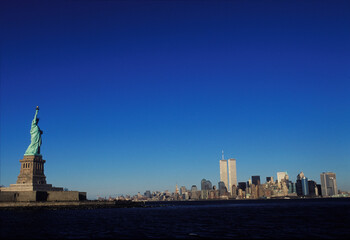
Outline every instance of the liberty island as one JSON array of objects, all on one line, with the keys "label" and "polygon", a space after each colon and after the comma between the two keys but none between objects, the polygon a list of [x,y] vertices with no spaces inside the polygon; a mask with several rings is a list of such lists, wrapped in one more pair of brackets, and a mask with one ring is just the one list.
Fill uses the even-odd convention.
[{"label": "liberty island", "polygon": [[10,187],[4,187],[0,188],[0,201],[5,202],[47,201],[73,201],[86,200],[86,192],[70,191],[63,191],[63,187],[53,187],[52,184],[47,184],[44,172],[44,165],[46,161],[42,158],[41,150],[42,140],[41,136],[43,132],[38,125],[39,120],[38,116],[39,108],[37,105],[34,117],[32,121],[30,133],[31,135],[31,142],[26,151],[25,152],[23,159],[20,160],[21,165],[20,172],[18,176],[16,184],[10,184]]}]

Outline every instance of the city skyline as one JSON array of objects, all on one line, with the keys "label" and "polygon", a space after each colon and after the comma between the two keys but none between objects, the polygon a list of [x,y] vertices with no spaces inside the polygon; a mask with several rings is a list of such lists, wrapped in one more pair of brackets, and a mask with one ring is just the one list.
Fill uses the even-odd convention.
[{"label": "city skyline", "polygon": [[337,189],[350,191],[350,97],[350,72],[349,67],[350,43],[350,3],[346,1],[316,3],[307,1],[298,3],[284,2],[237,1],[229,2],[203,1],[163,1],[119,1],[55,2],[1,1],[1,14],[0,117],[0,184],[6,186],[15,182],[19,172],[20,161],[30,142],[30,124],[35,106],[40,106],[40,127],[43,131],[41,152],[45,161],[45,173],[51,185],[87,192],[89,198],[121,193],[132,194],[149,190],[173,190],[175,185],[182,186],[199,185],[202,178],[209,179],[215,186],[220,180],[219,161],[222,148],[227,158],[236,158],[237,182],[247,181],[251,176],[260,175],[263,182],[267,176],[276,176],[277,172],[287,171],[292,180],[302,171],[310,179],[320,183],[320,172],[333,172],[337,174]]},{"label": "city skyline", "polygon": [[[291,181],[287,172],[277,172],[277,177],[276,181],[271,180],[274,177],[266,177],[266,182],[260,182],[260,176],[252,176],[247,182],[239,182],[231,187],[232,192],[228,192],[222,177],[226,174],[221,174],[223,169],[221,163],[224,163],[223,158],[220,161],[220,182],[218,182],[218,186],[212,184],[212,182],[208,179],[203,178],[201,181],[200,188],[193,184],[189,190],[186,186],[181,186],[179,191],[178,185],[176,184],[174,192],[167,190],[162,191],[156,190],[155,191],[147,190],[142,194],[139,192],[133,195],[115,194],[109,195],[108,201],[125,199],[137,201],[155,201],[200,200],[210,200],[219,199],[223,200],[234,199],[264,199],[277,198],[282,199],[298,198],[349,197],[350,192],[338,190],[336,182],[336,174],[332,172],[324,172],[320,174],[320,183],[307,178],[303,172],[300,172],[297,176],[295,182]],[[107,200],[107,197],[96,196],[98,200]]]}]

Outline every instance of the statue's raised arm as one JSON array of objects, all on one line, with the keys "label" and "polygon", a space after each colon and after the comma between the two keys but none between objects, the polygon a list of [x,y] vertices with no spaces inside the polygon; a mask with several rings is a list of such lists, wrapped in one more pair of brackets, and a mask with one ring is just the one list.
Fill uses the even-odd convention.
[{"label": "statue's raised arm", "polygon": [[34,117],[32,121],[32,127],[31,125],[32,128],[38,125],[37,124],[37,123],[39,119],[37,116],[38,114],[39,108],[37,105]]},{"label": "statue's raised arm", "polygon": [[34,118],[32,122],[30,133],[31,135],[31,142],[26,151],[24,155],[40,155],[40,148],[42,143],[41,136],[42,132],[38,126],[39,118],[37,118],[39,108],[37,105]]},{"label": "statue's raised arm", "polygon": [[36,123],[37,116],[38,114],[39,108],[37,105],[35,115],[33,121],[34,122]]}]

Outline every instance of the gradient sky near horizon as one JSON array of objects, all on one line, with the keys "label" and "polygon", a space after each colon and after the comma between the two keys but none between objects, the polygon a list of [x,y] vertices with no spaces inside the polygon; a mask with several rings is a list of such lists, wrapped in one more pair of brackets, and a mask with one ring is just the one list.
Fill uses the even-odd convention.
[{"label": "gradient sky near horizon", "polygon": [[338,188],[350,192],[350,1],[27,1],[1,1],[0,107],[0,182],[6,186],[16,182],[20,167],[19,162],[30,142],[30,126],[36,106],[40,106],[40,128],[44,131],[41,151],[46,162],[45,171],[47,182],[59,187],[88,192],[88,197],[143,193],[147,190],[174,191],[176,184],[189,188],[195,183],[199,188],[201,179],[207,178],[216,186],[219,180],[219,162],[223,149],[227,158],[236,158],[238,181],[246,181],[253,175],[276,177],[277,171],[287,171],[293,182],[300,171],[320,184],[320,173],[326,171],[336,172]]}]

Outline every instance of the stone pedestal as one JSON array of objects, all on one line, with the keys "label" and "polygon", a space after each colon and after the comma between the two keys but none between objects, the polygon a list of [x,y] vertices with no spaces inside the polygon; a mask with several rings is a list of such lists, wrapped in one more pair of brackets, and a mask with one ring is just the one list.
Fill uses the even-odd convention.
[{"label": "stone pedestal", "polygon": [[86,192],[70,191],[63,191],[63,188],[58,187],[54,187],[50,184],[46,184],[46,177],[44,173],[44,168],[45,160],[43,160],[41,155],[25,155],[23,159],[20,160],[21,165],[20,172],[16,184],[10,184],[10,187],[0,187],[0,202],[4,201],[13,202],[23,202],[46,201],[79,201],[86,200]]},{"label": "stone pedestal", "polygon": [[16,184],[10,184],[10,187],[6,188],[2,188],[1,191],[63,191],[63,188],[52,187],[52,185],[46,183],[46,177],[44,173],[44,165],[46,161],[42,159],[42,155],[25,155],[20,161],[21,165],[20,172]]},{"label": "stone pedestal", "polygon": [[23,159],[20,160],[21,166],[19,175],[16,183],[19,184],[46,184],[46,177],[44,173],[44,164],[46,161],[42,159],[42,155],[25,155]]}]

